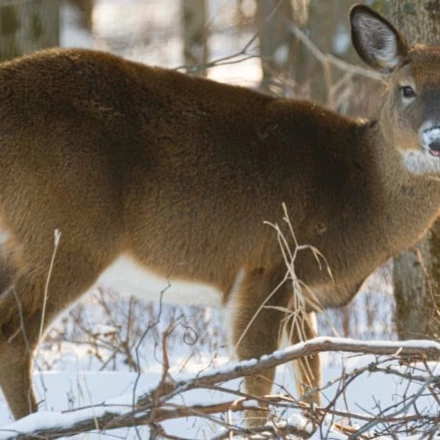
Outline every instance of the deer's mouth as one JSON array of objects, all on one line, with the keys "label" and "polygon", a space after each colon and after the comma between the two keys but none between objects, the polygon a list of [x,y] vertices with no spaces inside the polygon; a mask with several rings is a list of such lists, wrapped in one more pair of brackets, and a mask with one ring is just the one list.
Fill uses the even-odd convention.
[{"label": "deer's mouth", "polygon": [[430,154],[436,157],[440,157],[440,144],[434,148],[430,147],[428,151],[429,151]]}]

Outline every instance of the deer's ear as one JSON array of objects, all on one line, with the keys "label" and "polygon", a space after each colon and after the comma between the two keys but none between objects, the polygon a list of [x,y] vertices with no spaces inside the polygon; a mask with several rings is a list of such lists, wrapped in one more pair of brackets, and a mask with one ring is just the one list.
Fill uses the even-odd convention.
[{"label": "deer's ear", "polygon": [[363,5],[357,5],[352,8],[350,12],[351,32],[353,45],[361,59],[368,65],[384,74],[390,73],[407,57],[408,51],[408,45],[401,35],[390,23],[377,13],[368,7]]}]

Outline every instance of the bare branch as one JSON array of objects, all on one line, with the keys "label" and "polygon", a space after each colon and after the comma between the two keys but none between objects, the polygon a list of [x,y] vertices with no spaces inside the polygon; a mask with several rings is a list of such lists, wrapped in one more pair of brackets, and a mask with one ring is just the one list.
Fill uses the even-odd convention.
[{"label": "bare branch", "polygon": [[[239,399],[215,402],[210,405],[178,405],[169,401],[178,394],[198,388],[206,388],[219,385],[220,383],[248,375],[257,374],[265,370],[298,358],[326,351],[336,351],[390,356],[394,358],[401,356],[424,359],[427,355],[440,354],[440,344],[433,341],[366,341],[321,337],[273,353],[259,359],[241,362],[203,372],[195,376],[173,381],[168,374],[167,360],[165,359],[165,372],[158,386],[137,398],[135,406],[129,403],[134,396],[130,395],[126,405],[108,402],[101,405],[58,413],[53,413],[53,417],[40,417],[37,413],[10,425],[6,429],[0,430],[0,439],[22,439],[37,438],[52,439],[87,431],[146,425],[157,431],[159,422],[182,417],[202,417],[211,419],[214,414],[247,410],[251,409],[257,411],[261,409],[262,403],[299,409],[305,411],[310,420],[318,421],[317,417],[331,414],[366,421],[368,426],[355,431],[351,427],[343,426],[340,431],[358,438],[371,427],[379,423],[391,423],[395,421],[409,421],[406,411],[426,389],[438,386],[440,377],[432,375],[427,369],[427,376],[419,391],[413,395],[411,399],[396,408],[391,415],[388,410],[380,412],[377,417],[354,414],[334,409],[334,403],[324,408],[310,407],[283,396],[246,397]],[[297,430],[296,434],[305,438],[304,428],[288,427]],[[227,427],[228,432],[237,432],[243,428]],[[351,380],[344,378],[343,387],[347,387]],[[437,416],[430,416],[429,422],[434,423]],[[359,369],[352,372],[353,377],[359,375]],[[368,366],[361,371],[375,371]],[[265,430],[270,433],[273,427]],[[166,344],[166,336],[162,343]],[[218,421],[222,426],[226,423]],[[408,375],[409,380],[413,377]]]}]

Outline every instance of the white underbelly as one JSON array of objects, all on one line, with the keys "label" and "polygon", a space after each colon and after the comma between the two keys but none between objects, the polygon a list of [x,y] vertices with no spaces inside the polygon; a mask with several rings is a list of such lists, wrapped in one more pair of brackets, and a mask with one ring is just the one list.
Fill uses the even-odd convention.
[{"label": "white underbelly", "polygon": [[215,288],[205,284],[194,282],[190,282],[158,276],[154,274],[128,256],[121,256],[108,268],[102,274],[98,280],[97,285],[105,288],[110,288],[126,294],[140,297],[146,299],[158,301],[161,297],[164,302],[176,304],[218,306],[222,305],[222,292]]}]

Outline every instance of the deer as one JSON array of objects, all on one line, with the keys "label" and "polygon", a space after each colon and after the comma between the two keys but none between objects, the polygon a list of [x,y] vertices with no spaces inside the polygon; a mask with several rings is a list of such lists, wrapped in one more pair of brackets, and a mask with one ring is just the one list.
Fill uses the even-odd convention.
[{"label": "deer", "polygon": [[[304,286],[303,339],[315,337],[314,313],[324,309],[343,306],[354,298],[367,276],[392,256],[416,243],[436,220],[440,206],[440,47],[410,46],[388,20],[365,5],[355,5],[350,12],[352,42],[362,61],[385,77],[388,87],[376,116],[369,120],[350,119],[307,101],[274,97],[244,88],[129,61],[107,53],[81,49],[49,49],[0,64],[0,233],[2,253],[0,311],[0,384],[13,416],[18,419],[38,410],[38,403],[31,387],[32,355],[49,323],[97,285],[109,283],[143,294],[151,284],[158,298],[161,285],[170,283],[163,300],[222,305],[228,314],[227,329],[238,360],[258,358],[277,349],[283,331],[292,344],[299,342],[299,334],[284,325],[289,314],[298,311],[290,283],[282,283],[287,269],[274,230],[264,222],[276,222],[284,203],[297,241],[318,249],[330,270],[317,263],[315,252],[305,249],[297,254],[295,273]],[[319,356],[307,358],[308,368],[300,368],[301,391],[320,388],[321,372]],[[246,392],[261,397],[271,392],[275,372],[269,368],[263,375],[245,377]],[[290,246],[296,245],[283,222],[279,226]],[[246,421],[251,427],[259,417],[249,411]],[[55,248],[54,235],[57,230],[59,241]]]}]

